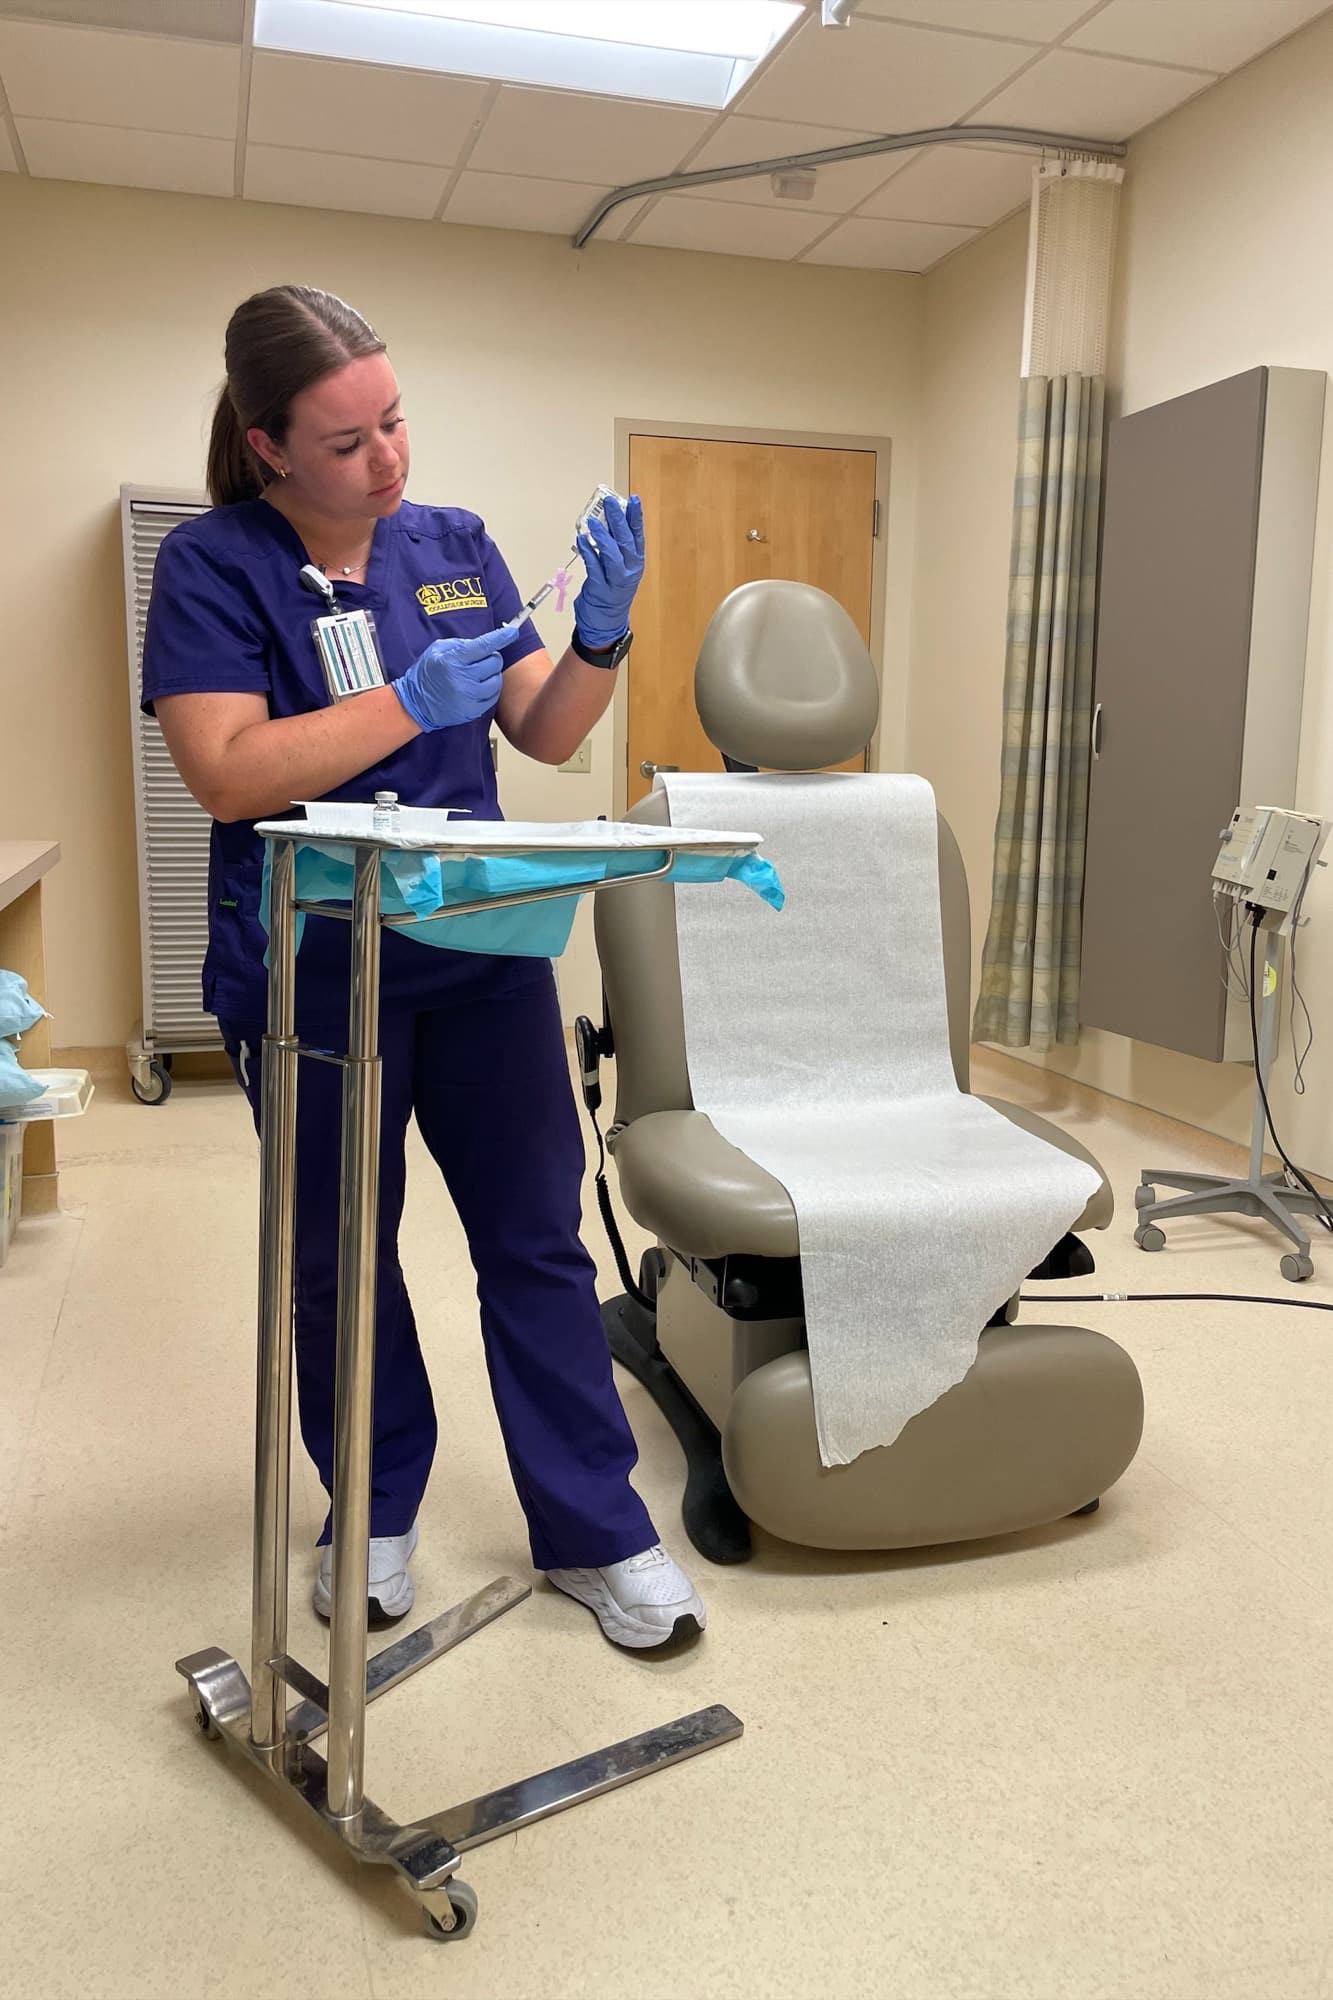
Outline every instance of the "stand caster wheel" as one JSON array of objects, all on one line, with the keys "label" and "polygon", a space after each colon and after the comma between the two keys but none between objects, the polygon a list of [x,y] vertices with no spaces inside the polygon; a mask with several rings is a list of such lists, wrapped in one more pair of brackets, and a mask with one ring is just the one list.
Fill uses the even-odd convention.
[{"label": "stand caster wheel", "polygon": [[1156,1204],[1156,1190],[1150,1183],[1143,1183],[1136,1188],[1134,1197],[1136,1210],[1141,1210]]},{"label": "stand caster wheel", "polygon": [[1156,1252],[1165,1248],[1166,1240],[1164,1232],[1154,1224],[1142,1224],[1135,1232],[1134,1239],[1136,1246],[1146,1252]]},{"label": "stand caster wheel", "polygon": [[1280,1265],[1281,1275],[1290,1282],[1297,1283],[1304,1282],[1312,1277],[1314,1268],[1312,1261],[1307,1255],[1289,1254],[1282,1257]]},{"label": "stand caster wheel", "polygon": [[157,1105],[165,1103],[171,1092],[171,1078],[166,1061],[154,1059],[148,1064],[149,1082],[143,1083],[137,1075],[131,1075],[131,1088],[138,1101],[146,1105]]},{"label": "stand caster wheel", "polygon": [[476,1894],[469,1884],[453,1877],[447,1884],[447,1899],[454,1918],[453,1928],[449,1928],[432,1912],[426,1911],[426,1923],[429,1934],[440,1941],[457,1941],[470,1934],[477,1921],[478,1907]]},{"label": "stand caster wheel", "polygon": [[220,1740],[221,1732],[208,1710],[200,1695],[196,1692],[193,1696],[193,1716],[196,1726],[205,1739],[212,1741]]}]

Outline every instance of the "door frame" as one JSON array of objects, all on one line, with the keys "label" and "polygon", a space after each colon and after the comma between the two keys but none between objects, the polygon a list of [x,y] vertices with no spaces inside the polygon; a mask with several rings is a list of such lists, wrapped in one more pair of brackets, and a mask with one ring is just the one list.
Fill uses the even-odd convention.
[{"label": "door frame", "polygon": [[[877,771],[883,725],[883,662],[892,440],[882,436],[797,431],[760,427],[615,418],[614,423],[614,477],[617,491],[629,492],[630,439],[639,436],[873,452],[876,458],[874,487],[879,530],[873,541],[869,647],[881,693],[880,719],[868,747],[868,768]],[[623,818],[628,806],[628,673],[620,674],[613,698],[613,817]]]}]

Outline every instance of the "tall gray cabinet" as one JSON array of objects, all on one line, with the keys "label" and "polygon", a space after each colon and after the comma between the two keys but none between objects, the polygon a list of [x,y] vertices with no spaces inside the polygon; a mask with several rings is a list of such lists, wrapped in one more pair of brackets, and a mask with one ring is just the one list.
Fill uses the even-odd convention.
[{"label": "tall gray cabinet", "polygon": [[1084,907],[1081,1019],[1087,1025],[1213,1061],[1246,1059],[1249,1023],[1227,1004],[1209,879],[1221,831],[1239,802],[1321,809],[1319,801],[1296,800],[1296,779],[1326,375],[1322,372],[1261,367],[1114,421],[1109,427]]}]

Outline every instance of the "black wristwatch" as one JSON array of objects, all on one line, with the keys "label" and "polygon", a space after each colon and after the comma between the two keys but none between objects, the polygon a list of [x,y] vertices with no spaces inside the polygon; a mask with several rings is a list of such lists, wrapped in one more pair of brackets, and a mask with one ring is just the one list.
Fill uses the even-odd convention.
[{"label": "black wristwatch", "polygon": [[634,633],[630,631],[608,648],[594,649],[586,645],[575,627],[570,644],[575,655],[589,665],[600,669],[611,670],[617,668],[627,655],[633,643]]}]

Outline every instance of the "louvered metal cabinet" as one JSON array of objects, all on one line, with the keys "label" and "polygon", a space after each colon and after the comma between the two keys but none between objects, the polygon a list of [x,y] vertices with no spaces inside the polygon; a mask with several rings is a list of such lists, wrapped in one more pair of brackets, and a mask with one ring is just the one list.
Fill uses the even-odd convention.
[{"label": "louvered metal cabinet", "polygon": [[207,510],[203,495],[127,485],[121,488],[130,713],[136,808],[142,972],[142,1019],[126,1046],[133,1090],[143,1103],[162,1103],[170,1092],[170,1060],[175,1053],[217,1051],[222,1045],[215,1019],[204,1011],[201,998],[201,974],[207,939],[207,880],[211,821],[176,773],[157,722],[140,711],[144,630],[158,548],[171,528]]}]

